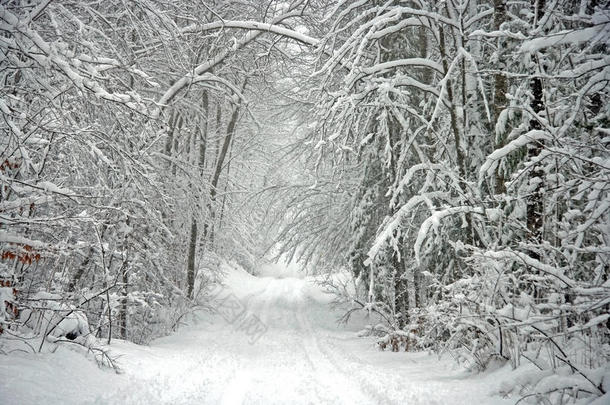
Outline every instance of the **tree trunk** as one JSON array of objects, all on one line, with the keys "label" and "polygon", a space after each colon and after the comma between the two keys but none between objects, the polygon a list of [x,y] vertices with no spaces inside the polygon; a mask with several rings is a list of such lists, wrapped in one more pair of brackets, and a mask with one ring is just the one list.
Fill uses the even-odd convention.
[{"label": "tree trunk", "polygon": [[[544,172],[540,166],[536,165],[531,171],[529,177],[531,187],[531,194],[527,201],[527,227],[531,242],[536,243],[541,242],[543,223],[543,200],[541,191],[543,182]],[[530,105],[534,113],[538,114],[544,109],[543,88],[541,74],[539,65],[539,70],[533,76],[530,81],[530,86],[532,97]],[[528,158],[532,159],[540,154],[544,146],[544,142],[541,139],[528,147]],[[545,2],[544,0],[532,0],[532,4],[535,14],[535,23],[541,19]],[[541,130],[542,126],[537,117],[532,117],[529,124],[529,130]],[[538,255],[534,254],[535,259],[539,259]]]},{"label": "tree trunk", "polygon": [[[173,146],[174,154],[176,155],[178,151],[179,147],[179,136],[184,122],[183,118],[181,114],[177,113],[177,119],[176,117],[175,127],[172,131],[173,134],[175,130],[176,132],[173,136]],[[172,170],[171,168],[172,175],[176,176],[177,170],[176,164],[172,161],[171,165]]]},{"label": "tree trunk", "polygon": [[[77,285],[87,269],[95,251],[93,246],[91,246],[88,252],[88,254],[82,262],[77,271],[73,276],[68,286],[68,292],[74,292]],[[104,234],[106,230],[106,225],[102,223],[100,233],[100,238],[103,238]]]},{"label": "tree trunk", "polygon": [[[190,232],[188,257],[187,258],[187,296],[192,299],[194,291],[196,272],[196,254],[198,238],[197,212],[192,213]],[[200,134],[199,145],[199,149],[198,166],[200,178],[203,176],[205,165],[205,158],[207,143],[207,122],[208,100],[207,92],[204,92],[202,96],[202,108],[204,112],[204,118],[200,121],[198,130]],[[197,204],[194,210],[199,210],[201,205]]]},{"label": "tree trunk", "polygon": [[119,315],[119,323],[120,335],[122,339],[127,340],[128,336],[128,287],[129,279],[127,258],[123,266],[122,277],[122,283],[123,285],[121,291],[122,295],[121,302],[121,307]]},{"label": "tree trunk", "polygon": [[[456,150],[456,162],[458,167],[459,179],[459,183],[462,193],[467,194],[468,190],[467,181],[466,156],[462,147],[462,138],[464,134],[460,134],[458,114],[453,89],[453,81],[447,77],[446,89],[449,106],[451,130],[452,131]],[[439,25],[439,47],[444,74],[447,75],[449,70],[448,56],[446,52],[445,33],[442,24]],[[472,223],[472,219],[470,214],[465,214],[466,224],[466,234],[465,243],[474,245],[475,239],[474,229]],[[466,67],[462,65],[463,71]]]},{"label": "tree trunk", "polygon": [[[209,217],[204,225],[204,240],[207,240],[208,236],[212,233],[215,220],[214,203],[218,192],[217,188],[227,154],[233,138],[240,111],[240,106],[236,105],[231,115],[230,119],[222,145],[217,158],[210,189],[208,207]],[[247,84],[247,80],[244,80],[241,91],[243,92]]]},{"label": "tree trunk", "polygon": [[[505,146],[506,140],[506,130],[502,126],[498,126],[498,122],[501,113],[507,106],[507,100],[506,95],[508,88],[507,78],[502,72],[505,66],[503,59],[502,52],[504,44],[502,39],[498,39],[497,44],[498,63],[497,70],[498,72],[494,74],[494,101],[493,108],[495,124],[495,141],[494,150]],[[506,20],[506,0],[494,0],[494,29],[497,31]],[[494,190],[496,194],[501,194],[505,192],[505,179],[500,167],[495,170],[495,179]]]},{"label": "tree trunk", "polygon": [[170,115],[170,116],[168,124],[168,129],[167,138],[165,146],[165,155],[170,156],[172,151],[174,134],[175,126],[175,121],[177,116],[177,112],[173,111]]},{"label": "tree trunk", "polygon": [[[224,214],[226,202],[226,192],[229,184],[229,180],[225,181],[224,190],[225,194],[222,196],[222,200],[218,225],[218,229],[222,229],[222,225]],[[227,178],[230,174],[232,155],[232,149],[233,151],[232,144],[229,151],[229,160],[227,164]],[[213,243],[213,239],[212,237],[212,241]]]},{"label": "tree trunk", "polygon": [[[456,151],[456,162],[458,167],[460,178],[460,186],[462,187],[462,191],[466,192],[466,170],[465,163],[466,159],[461,144],[461,135],[459,129],[458,116],[456,109],[453,91],[453,85],[452,80],[448,79],[446,84],[447,94],[449,104],[450,120]],[[439,27],[439,45],[442,62],[443,70],[445,74],[448,74],[449,66],[447,58],[446,49],[444,30],[441,24]]]},{"label": "tree trunk", "polygon": [[[127,231],[122,242],[123,251],[126,252],[123,262],[120,267],[122,286],[120,292],[122,296],[120,302],[120,307],[117,319],[119,328],[120,337],[126,341],[128,334],[128,294],[129,274],[128,276],[129,268],[129,234]],[[130,224],[130,219],[128,216],[124,224],[129,228]]]},{"label": "tree trunk", "polygon": [[417,306],[417,298],[419,286],[416,283],[416,268],[412,266],[409,266],[405,256],[403,259],[405,269],[405,273],[407,288],[408,310],[414,310]]},{"label": "tree trunk", "polygon": [[191,225],[190,234],[189,249],[187,263],[187,295],[189,298],[193,298],[194,285],[195,277],[195,261],[197,241],[197,222],[193,213]]},{"label": "tree trunk", "polygon": [[209,116],[208,113],[208,93],[204,91],[202,98],[202,108],[204,112],[204,117],[200,123],[200,134],[199,155],[199,159],[198,164],[199,168],[200,176],[203,176],[206,162],[205,160],[207,148],[207,134],[208,130],[207,121]]}]

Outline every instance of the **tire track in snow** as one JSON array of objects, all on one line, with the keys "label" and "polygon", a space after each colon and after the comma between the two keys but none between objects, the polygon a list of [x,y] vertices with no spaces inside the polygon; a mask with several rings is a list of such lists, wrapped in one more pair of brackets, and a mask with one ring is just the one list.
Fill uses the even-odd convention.
[{"label": "tire track in snow", "polygon": [[[332,350],[327,348],[324,344],[320,346],[325,348],[321,350],[329,359],[343,374],[348,375],[359,383],[362,391],[366,393],[369,397],[375,398],[375,404],[393,405],[404,404],[404,399],[393,400],[381,392],[384,387],[389,381],[385,376],[381,377],[378,375],[371,375],[372,369],[369,368],[368,373],[363,372],[361,368],[369,366],[356,357],[346,352],[333,343],[330,337],[324,338],[326,345],[333,348]],[[384,383],[380,383],[380,379],[384,379]],[[339,352],[343,353],[340,356]],[[375,381],[379,384],[374,384]]]},{"label": "tire track in snow", "polygon": [[[369,369],[369,374],[364,374],[360,368],[368,366],[360,360],[356,361],[357,357],[349,356],[352,360],[347,358],[347,356],[342,356],[327,347],[332,347],[337,350],[344,352],[331,342],[332,338],[326,337],[323,342],[311,326],[310,331],[317,344],[319,351],[334,368],[343,375],[349,378],[352,382],[356,384],[360,392],[369,398],[369,403],[384,405],[404,404],[404,401],[393,401],[380,390],[384,389],[383,385],[379,386],[372,383],[369,380],[371,376]],[[315,305],[315,302],[310,302],[309,305]],[[309,321],[304,320],[310,325]],[[302,317],[306,316],[302,313]]]},{"label": "tire track in snow", "polygon": [[301,330],[305,334],[302,337],[303,347],[310,362],[314,370],[316,378],[320,385],[326,388],[326,394],[330,393],[335,398],[328,398],[329,403],[337,403],[337,401],[347,404],[367,404],[380,403],[372,399],[362,391],[359,385],[354,383],[342,369],[324,353],[313,329],[303,310],[306,302],[304,299],[295,310],[295,316]]}]

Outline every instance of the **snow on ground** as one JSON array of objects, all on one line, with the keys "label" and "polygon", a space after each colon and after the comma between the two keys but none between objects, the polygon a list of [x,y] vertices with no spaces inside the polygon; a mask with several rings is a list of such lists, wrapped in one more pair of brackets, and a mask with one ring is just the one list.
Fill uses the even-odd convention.
[{"label": "snow on ground", "polygon": [[159,339],[148,347],[115,340],[110,347],[125,371],[121,376],[98,368],[95,364],[67,348],[61,348],[54,354],[13,353],[8,356],[0,356],[0,402],[8,404],[253,404],[471,404],[513,404],[516,398],[504,399],[492,396],[508,371],[500,370],[493,373],[472,376],[459,369],[451,359],[442,359],[422,353],[395,353],[378,351],[372,339],[355,337],[365,321],[359,318],[346,327],[335,325],[340,312],[329,309],[327,299],[311,278],[293,278],[272,269],[273,276],[254,277],[241,270],[227,266],[226,289],[219,290],[218,305],[226,305],[233,300],[241,304],[249,318],[260,321],[258,329],[240,318],[234,320],[226,310],[223,316],[200,312],[174,335]]}]

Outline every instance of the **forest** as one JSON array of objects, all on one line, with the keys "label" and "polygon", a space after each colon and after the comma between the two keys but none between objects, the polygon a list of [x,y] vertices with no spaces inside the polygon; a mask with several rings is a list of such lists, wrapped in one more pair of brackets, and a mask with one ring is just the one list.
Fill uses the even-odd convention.
[{"label": "forest", "polygon": [[115,340],[144,345],[175,332],[196,311],[214,311],[214,288],[225,279],[224,263],[233,263],[256,277],[260,267],[278,260],[296,264],[330,294],[344,324],[364,316],[373,319],[360,334],[376,344],[379,351],[445,353],[475,374],[504,366],[520,374],[499,393],[515,402],[544,404],[607,403],[610,380],[610,2],[604,0],[5,0],[0,5],[0,362],[8,362],[15,351],[39,353],[67,343],[85,348],[103,367],[116,365],[107,348]]}]

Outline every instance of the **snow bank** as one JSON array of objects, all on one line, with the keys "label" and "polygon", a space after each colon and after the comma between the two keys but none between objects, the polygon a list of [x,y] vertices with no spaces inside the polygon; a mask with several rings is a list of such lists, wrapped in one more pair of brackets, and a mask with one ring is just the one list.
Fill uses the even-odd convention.
[{"label": "snow bank", "polygon": [[0,355],[0,401],[4,404],[34,405],[45,404],[53,405],[58,404],[64,405],[93,403],[94,399],[120,384],[124,384],[124,378],[108,370],[101,369],[91,360],[67,347],[56,347],[55,353],[34,353],[12,352],[10,356]]}]

